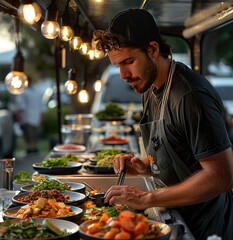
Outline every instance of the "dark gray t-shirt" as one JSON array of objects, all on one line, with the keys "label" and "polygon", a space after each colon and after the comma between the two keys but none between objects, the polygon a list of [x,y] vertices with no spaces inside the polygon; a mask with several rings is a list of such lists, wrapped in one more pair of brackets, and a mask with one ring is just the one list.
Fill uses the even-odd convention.
[{"label": "dark gray t-shirt", "polygon": [[[202,158],[207,157],[220,152],[230,147],[231,145],[225,126],[224,115],[224,110],[222,102],[218,94],[209,82],[203,77],[190,69],[182,63],[177,63],[172,83],[169,97],[164,116],[165,122],[165,130],[167,138],[174,151],[192,172],[202,168],[198,160]],[[233,239],[233,216],[232,212],[233,204],[233,196],[232,191],[228,191],[214,198],[202,203],[198,204],[181,207],[178,209],[191,231],[197,240],[207,239],[208,236],[215,234],[222,237],[223,240]],[[143,94],[143,103],[148,122],[159,119],[162,98],[164,87],[153,92],[150,98],[149,97],[149,90]],[[145,102],[149,99],[147,109]]]},{"label": "dark gray t-shirt", "polygon": [[[196,165],[198,160],[202,158],[207,157],[220,152],[230,147],[231,145],[225,126],[224,108],[221,100],[218,94],[211,84],[202,76],[181,63],[177,62],[169,97],[164,116],[165,120],[165,129],[167,136],[169,142],[180,158],[185,161],[185,164],[192,169],[192,166]],[[164,86],[159,89],[154,91],[149,100],[146,114],[148,117],[148,121],[158,120],[159,117]],[[144,93],[142,98],[144,107],[149,94],[149,90],[145,93]]]}]

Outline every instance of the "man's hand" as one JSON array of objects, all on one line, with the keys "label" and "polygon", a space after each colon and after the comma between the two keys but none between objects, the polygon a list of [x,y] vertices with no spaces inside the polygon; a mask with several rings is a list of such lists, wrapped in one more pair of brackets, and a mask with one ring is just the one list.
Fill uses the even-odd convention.
[{"label": "man's hand", "polygon": [[150,199],[151,192],[143,191],[132,186],[127,186],[123,185],[125,186],[113,186],[106,192],[105,197],[105,202],[109,203],[111,205],[115,204],[115,203],[124,205],[125,203],[129,208],[138,209],[145,209],[151,206],[149,204],[150,201],[146,201]]},{"label": "man's hand", "polygon": [[133,175],[146,174],[150,173],[150,168],[148,160],[146,159],[143,160],[137,157],[135,157],[129,154],[124,154],[126,155],[116,155],[116,156],[113,160],[115,174],[119,174],[124,168],[126,164],[126,170],[127,174]]}]

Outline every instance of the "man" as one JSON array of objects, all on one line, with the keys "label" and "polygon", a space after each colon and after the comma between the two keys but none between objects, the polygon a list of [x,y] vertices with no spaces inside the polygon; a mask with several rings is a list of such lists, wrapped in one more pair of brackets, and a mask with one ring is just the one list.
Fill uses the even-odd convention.
[{"label": "man", "polygon": [[31,154],[38,153],[38,140],[39,128],[41,123],[42,117],[46,110],[46,107],[42,100],[42,96],[41,95],[35,87],[34,88],[32,82],[31,78],[28,78],[29,84],[28,88],[21,94],[17,96],[16,100],[17,112],[20,116],[20,124],[23,131],[25,141],[27,145],[27,154]]},{"label": "man", "polygon": [[[126,204],[135,209],[144,209],[150,207],[176,207],[197,239],[206,239],[208,235],[216,234],[225,239],[233,239],[233,198],[231,190],[233,186],[233,162],[231,146],[224,123],[224,109],[220,98],[214,89],[207,80],[181,63],[173,61],[170,49],[163,39],[153,18],[147,11],[138,9],[122,11],[114,18],[106,31],[99,30],[95,32],[93,41],[97,49],[106,51],[112,64],[117,65],[120,69],[121,78],[126,80],[138,93],[142,93],[144,112],[140,125],[147,158],[143,159],[126,155],[114,158],[114,168],[116,173],[120,173],[123,169],[126,160],[126,169],[128,174],[139,175],[153,174],[155,183],[162,182],[163,187],[152,191],[144,191],[131,186],[113,186],[106,192],[106,201],[111,204],[116,203]],[[156,185],[161,187],[161,183]]]}]

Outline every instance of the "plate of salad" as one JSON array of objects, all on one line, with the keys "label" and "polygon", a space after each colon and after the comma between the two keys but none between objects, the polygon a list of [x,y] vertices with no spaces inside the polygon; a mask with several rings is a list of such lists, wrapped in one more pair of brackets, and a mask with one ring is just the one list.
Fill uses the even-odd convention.
[{"label": "plate of salad", "polygon": [[0,224],[0,237],[2,240],[9,239],[37,239],[42,239],[42,240],[46,239],[50,240],[55,239],[61,239],[59,240],[67,239],[71,237],[77,240],[78,234],[79,226],[72,222],[66,220],[54,219],[50,219],[44,218],[46,219],[27,219],[23,220],[15,219],[8,219],[4,222]]},{"label": "plate of salad", "polygon": [[52,179],[48,179],[41,181],[34,184],[30,184],[22,187],[21,190],[21,191],[26,192],[31,192],[37,190],[51,190],[55,189],[61,191],[61,192],[66,191],[71,191],[83,193],[85,194],[86,185],[85,187],[85,185],[81,183],[71,182],[64,183],[58,180]]},{"label": "plate of salad", "polygon": [[33,183],[32,178],[32,174],[31,174],[27,172],[22,170],[23,171],[19,171],[14,177],[13,184],[13,189],[16,190],[20,190],[21,188],[22,187],[29,184]]},{"label": "plate of salad", "polygon": [[[95,153],[97,154],[94,158],[90,159],[91,164],[96,165],[98,161],[100,161],[106,158],[106,157],[113,156],[115,157],[117,154],[122,154],[127,152],[127,150],[126,149],[110,148],[105,148],[107,149],[96,150]],[[102,163],[101,165],[103,166]],[[110,167],[112,167],[111,165]]]},{"label": "plate of salad", "polygon": [[44,161],[40,163],[37,163],[33,164],[33,167],[38,173],[43,174],[56,174],[60,175],[65,174],[77,174],[77,173],[82,167],[82,163],[78,162],[67,162],[66,160],[59,158],[49,158]]}]

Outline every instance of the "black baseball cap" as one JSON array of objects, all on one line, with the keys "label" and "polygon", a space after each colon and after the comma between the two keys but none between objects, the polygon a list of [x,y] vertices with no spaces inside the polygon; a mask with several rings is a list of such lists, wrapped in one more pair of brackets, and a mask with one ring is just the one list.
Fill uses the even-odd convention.
[{"label": "black baseball cap", "polygon": [[119,47],[132,47],[143,46],[148,44],[152,41],[156,41],[161,48],[164,42],[160,32],[158,26],[153,17],[148,11],[141,9],[129,9],[119,13],[112,19],[110,24],[107,30],[116,37],[118,41]]}]

